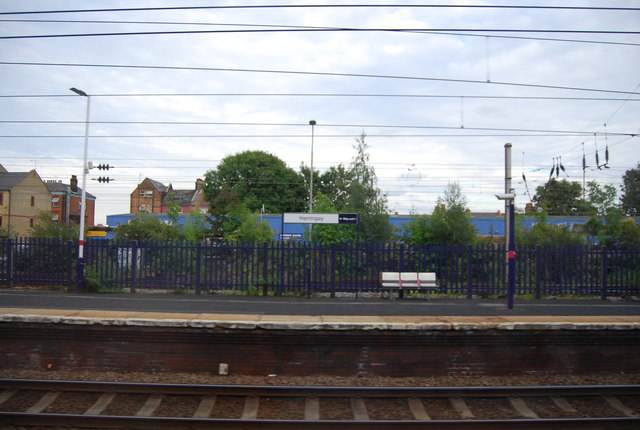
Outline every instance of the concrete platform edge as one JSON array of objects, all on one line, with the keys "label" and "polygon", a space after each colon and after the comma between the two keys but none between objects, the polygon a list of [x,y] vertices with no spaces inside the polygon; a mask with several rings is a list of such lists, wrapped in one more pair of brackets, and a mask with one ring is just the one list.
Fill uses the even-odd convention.
[{"label": "concrete platform edge", "polygon": [[319,316],[284,315],[227,314],[188,314],[149,312],[63,310],[52,309],[0,308],[0,323],[30,323],[83,325],[168,327],[240,329],[291,330],[393,330],[416,331],[513,330],[640,330],[640,316],[492,316],[488,317],[448,316]]}]

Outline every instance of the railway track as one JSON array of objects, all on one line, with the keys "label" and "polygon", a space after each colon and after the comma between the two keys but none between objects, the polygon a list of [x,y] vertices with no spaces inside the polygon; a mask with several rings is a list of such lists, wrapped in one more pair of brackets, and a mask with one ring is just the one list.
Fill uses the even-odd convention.
[{"label": "railway track", "polygon": [[64,427],[69,428],[188,429],[327,429],[427,428],[460,429],[640,429],[640,385],[590,386],[480,387],[354,387],[254,386],[122,383],[13,379],[0,379],[0,425],[4,428],[10,426]]}]

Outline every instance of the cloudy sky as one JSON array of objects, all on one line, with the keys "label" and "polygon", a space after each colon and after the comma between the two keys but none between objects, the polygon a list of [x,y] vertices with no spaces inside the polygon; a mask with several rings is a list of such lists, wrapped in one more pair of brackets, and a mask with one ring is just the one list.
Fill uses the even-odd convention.
[{"label": "cloudy sky", "polygon": [[[116,167],[108,172],[91,170],[86,190],[98,197],[96,222],[104,223],[106,215],[129,212],[129,195],[146,176],[178,189],[192,189],[196,180],[226,157],[248,149],[271,152],[296,170],[311,161],[311,120],[315,120],[313,166],[321,171],[338,164],[349,165],[353,157],[355,138],[365,132],[372,165],[393,213],[429,213],[449,181],[459,181],[473,211],[498,211],[503,205],[493,196],[504,189],[504,144],[511,141],[516,205],[522,208],[547,179],[554,163],[562,163],[561,178],[618,185],[625,171],[638,165],[640,151],[640,1],[447,1],[436,2],[380,1],[212,1],[130,0],[122,1],[26,0],[0,3],[0,163],[10,171],[37,170],[43,179],[68,181],[72,173],[81,177],[86,99],[69,91],[72,86],[91,95],[88,160]],[[91,180],[107,174],[115,180],[107,184]],[[595,155],[604,165],[608,148],[608,168],[597,169]],[[639,10],[597,10],[612,6]],[[570,9],[546,8],[542,5],[574,7]],[[583,151],[588,165],[583,172]]]}]

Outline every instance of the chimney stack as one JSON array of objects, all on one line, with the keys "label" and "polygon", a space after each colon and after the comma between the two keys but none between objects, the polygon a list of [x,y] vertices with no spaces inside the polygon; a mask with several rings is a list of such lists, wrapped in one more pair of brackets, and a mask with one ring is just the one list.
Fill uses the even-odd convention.
[{"label": "chimney stack", "polygon": [[72,193],[73,192],[78,192],[78,180],[76,175],[72,175],[71,177],[70,184]]}]

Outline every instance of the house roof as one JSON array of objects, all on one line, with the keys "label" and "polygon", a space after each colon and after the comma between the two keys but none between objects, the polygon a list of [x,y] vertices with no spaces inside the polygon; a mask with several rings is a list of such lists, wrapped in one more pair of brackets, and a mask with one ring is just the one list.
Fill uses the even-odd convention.
[{"label": "house roof", "polygon": [[162,192],[166,192],[168,190],[167,186],[166,186],[160,182],[149,178],[148,177],[144,180],[147,181],[157,190]]},{"label": "house roof", "polygon": [[200,190],[171,190],[166,195],[163,200],[163,204],[168,204],[170,201],[180,206],[193,205],[196,201],[200,194]]},{"label": "house roof", "polygon": [[[50,193],[59,193],[66,194],[68,193],[72,195],[81,196],[82,189],[78,187],[78,192],[70,192],[69,189],[70,185],[60,182],[46,182],[45,184]],[[95,199],[95,196],[87,192],[86,194],[86,198]]]},{"label": "house roof", "polygon": [[21,181],[24,177],[31,172],[6,172],[4,173],[0,173],[0,190],[7,191],[11,190],[15,185]]}]

